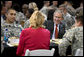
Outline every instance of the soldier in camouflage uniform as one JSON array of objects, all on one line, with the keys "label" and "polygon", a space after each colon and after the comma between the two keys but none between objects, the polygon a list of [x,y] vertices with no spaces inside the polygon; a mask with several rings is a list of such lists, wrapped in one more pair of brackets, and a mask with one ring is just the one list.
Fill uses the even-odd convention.
[{"label": "soldier in camouflage uniform", "polygon": [[55,10],[58,10],[57,5],[58,5],[58,1],[52,1],[52,3],[53,3],[50,7]]},{"label": "soldier in camouflage uniform", "polygon": [[64,20],[61,21],[66,24],[66,28],[65,29],[67,30],[71,28],[71,27],[75,22],[75,21],[72,17],[68,12],[66,8],[66,6],[67,5],[63,4],[59,6],[59,8],[63,13]]},{"label": "soldier in camouflage uniform", "polygon": [[66,56],[66,50],[69,45],[71,45],[72,52],[72,56],[74,56],[76,52],[77,49],[83,49],[83,10],[79,9],[81,10],[78,10],[76,14],[75,27],[71,29],[67,30],[67,31],[63,37],[63,38],[64,39],[60,40],[59,49],[59,55],[62,56]]},{"label": "soldier in camouflage uniform", "polygon": [[13,9],[9,9],[6,15],[6,22],[5,20],[4,24],[1,24],[2,32],[0,32],[4,34],[6,28],[7,30],[8,28],[9,37],[15,36],[19,37],[22,29],[23,29],[22,26],[15,23],[16,11]]},{"label": "soldier in camouflage uniform", "polygon": [[48,14],[49,7],[50,3],[50,1],[44,1],[44,5],[40,10],[41,12],[47,16]]}]

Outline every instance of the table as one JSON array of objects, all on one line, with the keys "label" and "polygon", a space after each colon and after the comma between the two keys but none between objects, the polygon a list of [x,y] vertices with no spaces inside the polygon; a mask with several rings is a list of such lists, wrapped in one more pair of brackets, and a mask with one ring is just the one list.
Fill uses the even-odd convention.
[{"label": "table", "polygon": [[17,46],[9,45],[9,44],[4,42],[3,45],[4,45],[4,49],[1,55],[2,56],[16,56],[16,54]]},{"label": "table", "polygon": [[[59,56],[59,50],[58,45],[60,44],[60,40],[63,40],[61,39],[55,39],[54,41],[50,40],[51,44],[50,42],[50,49],[55,48],[54,56]],[[66,51],[66,55],[68,55],[66,56],[71,55],[71,45],[69,46],[68,47]]]},{"label": "table", "polygon": [[[17,46],[16,46],[11,47],[9,46],[5,43],[4,44],[4,50],[2,54],[0,55],[3,56],[16,56],[16,54]],[[55,48],[54,56],[59,56],[59,54],[58,51],[59,53],[58,48],[58,44],[57,44],[53,42],[51,42],[50,45],[50,49]],[[69,45],[69,48],[67,50],[67,55],[70,55],[71,53],[71,47]]]},{"label": "table", "polygon": [[55,48],[54,56],[59,56],[58,49],[58,44],[52,43],[50,43],[50,49]]},{"label": "table", "polygon": [[11,47],[9,47],[6,43],[2,44],[4,45],[4,50],[1,55],[2,56],[16,56],[16,54],[17,46]]}]

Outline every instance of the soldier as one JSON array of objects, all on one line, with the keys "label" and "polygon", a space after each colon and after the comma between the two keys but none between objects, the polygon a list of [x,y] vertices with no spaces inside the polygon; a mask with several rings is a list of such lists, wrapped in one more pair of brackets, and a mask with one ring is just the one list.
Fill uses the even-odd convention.
[{"label": "soldier", "polygon": [[53,4],[49,7],[53,8],[55,10],[59,9],[57,8],[58,2],[59,1],[52,1]]},{"label": "soldier", "polygon": [[44,7],[43,5],[42,9],[40,9],[41,12],[47,16],[48,14],[49,7],[50,3],[50,1],[44,1]]},{"label": "soldier", "polygon": [[27,9],[28,11],[28,5],[27,4],[23,4],[22,7],[22,11],[25,16]]},{"label": "soldier", "polygon": [[66,56],[66,50],[69,45],[71,45],[72,49],[72,56],[74,56],[77,49],[83,49],[83,10],[81,9],[79,9],[76,13],[75,26],[75,28],[69,29],[65,34],[63,37],[63,39],[58,42],[60,42],[59,47],[59,55],[62,56]]},{"label": "soldier", "polygon": [[14,36],[15,36],[19,37],[20,35],[20,33],[23,28],[22,29],[21,25],[19,25],[15,24],[16,11],[13,9],[9,9],[7,13],[6,14],[6,22],[5,20],[4,24],[1,24],[2,30],[3,32],[0,33],[6,32],[5,31],[5,29],[8,29],[9,37]]},{"label": "soldier", "polygon": [[5,17],[6,11],[7,13],[7,8],[3,5],[1,5],[1,24],[4,23]]},{"label": "soldier", "polygon": [[74,10],[72,1],[67,1],[67,5],[66,3],[67,7],[66,7],[69,13],[73,16],[75,16],[75,8]]},{"label": "soldier", "polygon": [[[18,5],[17,3],[13,5],[13,9],[15,9],[16,11],[16,16],[15,20],[16,18],[16,23],[22,25],[20,26],[24,26],[24,23],[26,19],[25,15],[20,11],[20,8],[19,3]],[[17,8],[18,8],[19,9],[17,9]]]},{"label": "soldier", "polygon": [[71,28],[71,27],[75,22],[75,21],[72,17],[68,12],[66,8],[66,6],[67,5],[63,4],[59,6],[59,8],[63,13],[64,20],[62,21],[66,24],[66,28],[65,29],[67,30]]},{"label": "soldier", "polygon": [[12,6],[13,2],[11,1],[5,1],[5,7],[7,7],[7,12]]}]

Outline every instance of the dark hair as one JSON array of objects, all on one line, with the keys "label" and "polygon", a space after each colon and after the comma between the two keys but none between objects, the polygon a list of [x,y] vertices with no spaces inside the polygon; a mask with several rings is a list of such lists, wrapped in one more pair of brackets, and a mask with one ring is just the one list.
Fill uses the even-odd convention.
[{"label": "dark hair", "polygon": [[55,11],[56,10],[52,9],[48,11],[48,15],[47,20],[49,20],[53,21],[53,15]]},{"label": "dark hair", "polygon": [[30,8],[32,9],[28,9],[28,11],[31,15],[34,11],[34,9]]},{"label": "dark hair", "polygon": [[7,12],[8,14],[10,10],[12,10],[17,11],[15,9],[11,8],[10,9],[9,8]]},{"label": "dark hair", "polygon": [[20,10],[20,8],[19,3],[18,5],[17,3],[13,5],[12,8],[19,12]]},{"label": "dark hair", "polygon": [[50,1],[44,1],[43,3],[45,4],[49,2]]},{"label": "dark hair", "polygon": [[66,8],[68,6],[64,4],[62,4],[58,6],[60,7],[58,8],[62,7]]},{"label": "dark hair", "polygon": [[83,8],[81,7],[77,9],[76,12],[76,19],[77,21],[81,21],[83,24]]},{"label": "dark hair", "polygon": [[73,2],[71,1],[67,1],[69,4],[73,5]]}]

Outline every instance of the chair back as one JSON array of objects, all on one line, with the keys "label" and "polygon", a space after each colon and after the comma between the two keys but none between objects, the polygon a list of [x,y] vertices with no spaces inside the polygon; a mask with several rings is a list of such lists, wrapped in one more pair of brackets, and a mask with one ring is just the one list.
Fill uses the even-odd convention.
[{"label": "chair back", "polygon": [[76,50],[75,56],[83,56],[83,49],[77,49],[77,52]]},{"label": "chair back", "polygon": [[41,49],[29,51],[28,48],[25,53],[25,56],[53,56],[54,54],[55,49],[53,47],[51,50]]}]

